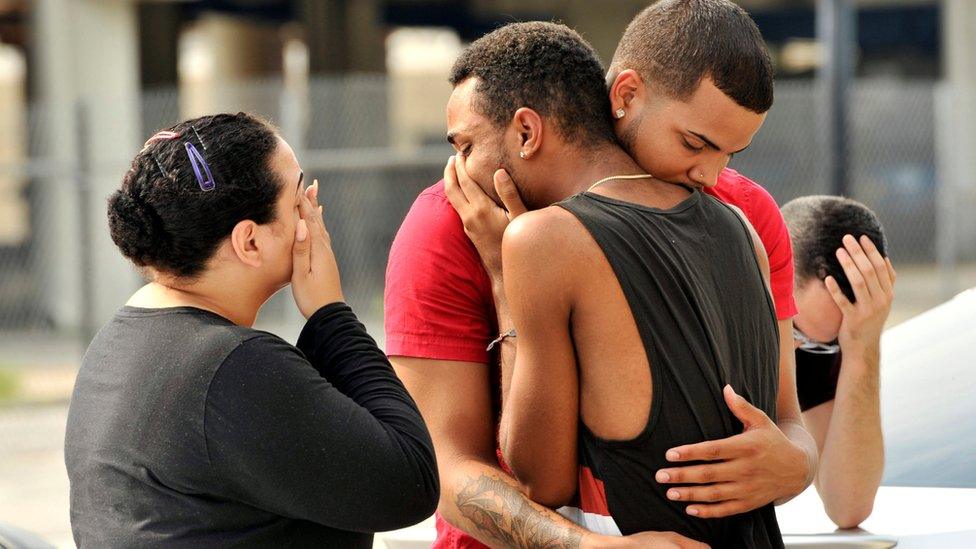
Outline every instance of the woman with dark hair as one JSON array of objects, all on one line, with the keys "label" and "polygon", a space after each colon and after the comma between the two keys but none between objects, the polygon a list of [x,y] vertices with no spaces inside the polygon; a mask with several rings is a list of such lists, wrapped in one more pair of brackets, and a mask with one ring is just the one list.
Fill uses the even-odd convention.
[{"label": "woman with dark hair", "polygon": [[[143,270],[150,282],[137,291],[93,339],[79,372],[69,412],[65,445],[74,539],[79,547],[182,546],[372,546],[372,533],[414,524],[434,512],[440,490],[431,440],[417,408],[378,347],[343,300],[338,271],[317,200],[318,183],[306,188],[294,152],[269,124],[251,115],[210,115],[185,122],[151,136],[109,201],[110,234],[124,255]],[[295,347],[272,334],[252,329],[259,307],[288,283],[307,322]]]}]

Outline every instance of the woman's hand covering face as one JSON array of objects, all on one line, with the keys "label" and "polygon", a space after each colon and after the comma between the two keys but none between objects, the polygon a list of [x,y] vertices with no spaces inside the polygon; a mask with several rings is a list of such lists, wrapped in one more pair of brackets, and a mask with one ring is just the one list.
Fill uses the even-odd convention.
[{"label": "woman's hand covering face", "polygon": [[296,225],[296,232],[293,250],[292,292],[299,310],[307,319],[324,305],[345,300],[342,293],[338,268],[331,246],[331,240],[323,220],[323,207],[318,204],[318,183],[316,179],[312,186],[308,187],[300,197],[299,212],[300,219]]}]

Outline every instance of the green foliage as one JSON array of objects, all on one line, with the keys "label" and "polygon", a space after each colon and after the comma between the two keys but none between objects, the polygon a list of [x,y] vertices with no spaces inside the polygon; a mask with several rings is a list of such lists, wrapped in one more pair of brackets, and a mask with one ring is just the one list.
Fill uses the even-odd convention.
[{"label": "green foliage", "polygon": [[4,402],[12,400],[15,398],[18,392],[19,384],[19,378],[17,374],[1,367],[0,368],[0,402]]}]

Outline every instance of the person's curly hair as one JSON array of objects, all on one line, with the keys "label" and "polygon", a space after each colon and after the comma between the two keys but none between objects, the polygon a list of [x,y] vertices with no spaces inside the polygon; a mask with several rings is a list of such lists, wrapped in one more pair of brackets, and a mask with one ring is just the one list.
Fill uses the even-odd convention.
[{"label": "person's curly hair", "polygon": [[847,233],[859,239],[862,234],[868,236],[878,249],[882,256],[887,256],[888,248],[882,224],[874,212],[859,202],[838,196],[818,196],[799,197],[784,205],[781,210],[790,233],[794,256],[795,275],[796,285],[801,286],[811,280],[822,280],[829,276],[833,276],[846,297],[853,303],[855,299],[852,287],[836,255],[836,251],[843,246],[842,239]]},{"label": "person's curly hair", "polygon": [[604,70],[595,51],[578,33],[562,24],[543,22],[525,22],[508,24],[476,40],[461,53],[452,68],[449,81],[455,87],[469,78],[478,78],[476,109],[499,127],[507,124],[519,108],[527,107],[554,121],[557,130],[570,143],[593,145],[614,140],[610,103],[604,79]]},{"label": "person's curly hair", "polygon": [[[277,132],[268,122],[247,113],[209,115],[181,122],[165,130],[179,136],[174,138],[154,138],[135,156],[120,188],[108,199],[108,220],[111,237],[124,256],[140,267],[147,267],[182,278],[192,278],[201,273],[223,239],[229,235],[236,224],[246,218],[262,225],[275,220],[275,205],[282,184],[270,166],[270,159],[278,144]],[[214,190],[204,191],[195,176],[185,145],[191,142],[206,160],[216,184]]]}]

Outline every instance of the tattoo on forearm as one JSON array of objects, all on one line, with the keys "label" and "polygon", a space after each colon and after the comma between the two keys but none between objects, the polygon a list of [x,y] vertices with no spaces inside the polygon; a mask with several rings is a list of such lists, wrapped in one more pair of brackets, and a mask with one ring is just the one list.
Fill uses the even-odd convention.
[{"label": "tattoo on forearm", "polygon": [[529,548],[579,548],[582,537],[580,532],[557,523],[545,512],[533,506],[520,491],[500,478],[482,474],[477,478],[469,477],[460,481],[455,501],[460,513],[480,531],[508,547]]}]

